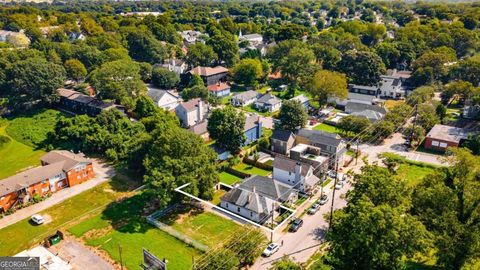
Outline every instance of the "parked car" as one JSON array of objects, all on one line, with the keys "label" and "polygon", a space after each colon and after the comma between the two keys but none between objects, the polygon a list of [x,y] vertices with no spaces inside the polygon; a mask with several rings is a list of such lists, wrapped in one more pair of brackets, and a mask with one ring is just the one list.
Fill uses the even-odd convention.
[{"label": "parked car", "polygon": [[318,210],[320,208],[320,204],[319,203],[315,203],[315,204],[311,206],[307,213],[311,215],[315,214]]},{"label": "parked car", "polygon": [[279,245],[276,243],[270,243],[265,249],[262,254],[263,256],[268,257],[272,255],[279,250]]},{"label": "parked car", "polygon": [[332,178],[335,178],[337,174],[335,170],[331,170],[328,172],[328,176]]},{"label": "parked car", "polygon": [[320,205],[323,205],[327,203],[329,199],[327,195],[325,194],[323,194],[320,198],[318,202]]},{"label": "parked car", "polygon": [[344,184],[344,182],[340,181],[339,180],[335,186],[335,189],[339,190],[339,189],[343,188]]},{"label": "parked car", "polygon": [[298,231],[298,230],[303,224],[303,220],[298,218],[294,220],[291,225],[289,229],[290,232],[294,232]]},{"label": "parked car", "polygon": [[40,225],[44,223],[45,221],[43,217],[40,215],[36,214],[32,216],[31,217],[32,222],[33,222],[38,225]]},{"label": "parked car", "polygon": [[339,173],[338,176],[338,180],[344,182],[347,180],[347,176],[345,174],[341,173]]}]

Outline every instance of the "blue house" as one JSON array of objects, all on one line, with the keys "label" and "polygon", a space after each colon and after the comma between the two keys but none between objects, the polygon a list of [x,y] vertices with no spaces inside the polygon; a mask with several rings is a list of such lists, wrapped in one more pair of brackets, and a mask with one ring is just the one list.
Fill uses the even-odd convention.
[{"label": "blue house", "polygon": [[256,115],[251,115],[246,118],[245,122],[244,133],[246,137],[246,139],[243,145],[247,145],[253,142],[258,140],[262,135],[262,125],[260,121],[260,116]]}]

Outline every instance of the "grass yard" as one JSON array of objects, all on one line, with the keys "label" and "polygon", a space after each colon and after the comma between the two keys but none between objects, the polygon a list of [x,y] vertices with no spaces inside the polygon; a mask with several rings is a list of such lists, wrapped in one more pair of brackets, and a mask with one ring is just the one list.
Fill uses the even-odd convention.
[{"label": "grass yard", "polygon": [[220,198],[228,191],[222,190],[224,189],[220,189],[215,191],[212,199],[210,202],[215,205],[219,205],[221,201]]},{"label": "grass yard", "polygon": [[8,141],[0,146],[0,179],[6,178],[15,174],[19,171],[28,167],[40,165],[40,157],[46,153],[42,150],[36,150],[31,147],[17,141],[12,138],[5,131],[6,127],[5,125],[0,127],[0,135],[6,137]]},{"label": "grass yard", "polygon": [[26,219],[0,230],[0,256],[9,256],[17,253],[39,242],[47,236],[52,234],[59,228],[63,228],[78,220],[84,215],[90,212],[94,214],[106,209],[108,204],[120,198],[131,194],[129,186],[134,184],[125,182],[116,178],[91,189],[71,198],[44,211],[39,213],[45,217],[49,217],[53,220],[40,226],[34,226]]},{"label": "grass yard", "polygon": [[387,109],[391,109],[396,106],[405,102],[404,100],[389,100],[385,101],[385,106]]},{"label": "grass yard", "polygon": [[405,163],[402,163],[397,170],[397,177],[398,177],[405,180],[409,186],[415,186],[421,182],[424,177],[435,172],[435,168],[427,166],[422,166]]},{"label": "grass yard", "polygon": [[219,174],[220,182],[230,185],[232,185],[242,180],[241,178],[227,172],[222,172]]},{"label": "grass yard", "polygon": [[189,247],[179,240],[160,230],[146,225],[150,227],[141,232],[133,232],[114,230],[98,238],[90,238],[86,240],[86,244],[103,249],[109,254],[111,258],[118,262],[120,261],[119,254],[119,246],[122,246],[122,258],[125,266],[129,269],[139,269],[139,266],[142,261],[142,248],[145,248],[160,258],[166,258],[169,269],[187,270],[192,268],[192,257],[200,255],[198,251],[191,247]]},{"label": "grass yard", "polygon": [[328,124],[322,123],[320,124],[319,124],[312,129],[317,130],[319,130],[328,132],[333,133],[338,133],[339,131],[336,127]]},{"label": "grass yard", "polygon": [[271,171],[264,170],[242,162],[241,162],[234,166],[233,165],[233,169],[243,172],[247,174],[264,176],[268,176],[271,172]]},{"label": "grass yard", "polygon": [[171,226],[174,229],[184,234],[197,241],[210,247],[214,247],[220,244],[224,241],[235,231],[241,227],[241,226],[232,221],[209,212],[203,212],[202,210],[195,208],[187,208],[187,209],[175,212],[161,219],[160,221]]}]

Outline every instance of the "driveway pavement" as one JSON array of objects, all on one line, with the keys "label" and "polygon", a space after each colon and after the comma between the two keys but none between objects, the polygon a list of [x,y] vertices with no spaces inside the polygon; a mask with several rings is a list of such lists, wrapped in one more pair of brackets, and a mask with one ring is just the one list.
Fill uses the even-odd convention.
[{"label": "driveway pavement", "polygon": [[368,155],[368,159],[370,163],[379,162],[378,154],[386,152],[394,153],[403,156],[409,160],[418,161],[440,165],[445,165],[445,163],[441,160],[443,156],[441,155],[436,155],[422,152],[414,151],[406,151],[406,147],[404,146],[405,140],[401,133],[395,133],[389,138],[385,139],[381,145],[375,145],[375,146],[364,144],[360,145],[359,147],[362,152],[363,153]]},{"label": "driveway pavement", "polygon": [[94,187],[109,180],[109,179],[115,175],[114,169],[104,163],[94,159],[93,163],[95,174],[95,178],[81,184],[61,190],[52,194],[52,196],[47,199],[43,201],[25,208],[23,208],[10,215],[3,217],[0,221],[0,229],[6,227],[22,220],[30,217],[34,214],[38,213],[59,203]]},{"label": "driveway pavement", "polygon": [[82,245],[82,244],[74,240],[67,239],[63,241],[58,244],[51,247],[50,249],[52,253],[56,254],[65,261],[69,262],[74,270],[92,269],[99,270],[111,270],[115,269],[111,264],[95,253]]},{"label": "driveway pavement", "polygon": [[[283,240],[283,244],[275,254],[267,258],[261,256],[250,269],[255,270],[265,270],[270,268],[274,262],[279,260],[286,255],[296,262],[306,262],[318,249],[323,242],[326,230],[328,229],[328,219],[324,219],[324,214],[329,213],[332,201],[332,197],[333,189],[330,188],[333,186],[333,181],[324,188],[324,192],[328,194],[330,200],[324,205],[313,215],[306,214],[302,218],[304,222],[303,226],[295,233],[286,232],[288,233],[281,232],[274,236],[274,241],[280,244]],[[346,201],[340,198],[342,194],[345,194],[352,186],[347,182],[344,187],[340,190],[335,191],[334,209],[339,209],[346,206]],[[305,208],[309,207],[317,199],[320,194],[318,191],[318,194],[309,200],[309,202],[305,204]],[[304,209],[300,209],[300,214]]]}]

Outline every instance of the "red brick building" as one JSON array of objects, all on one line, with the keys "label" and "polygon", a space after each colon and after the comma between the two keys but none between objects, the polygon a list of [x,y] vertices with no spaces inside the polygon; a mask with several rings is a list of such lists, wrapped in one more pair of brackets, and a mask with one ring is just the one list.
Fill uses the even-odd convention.
[{"label": "red brick building", "polygon": [[468,135],[467,131],[461,128],[443,125],[437,124],[430,130],[426,137],[424,145],[425,149],[435,150],[436,151],[445,152],[448,147],[458,147],[463,140],[467,139]]},{"label": "red brick building", "polygon": [[93,163],[82,154],[76,154],[66,151],[52,151],[41,157],[41,166],[27,170],[10,177],[0,180],[0,212],[6,211],[16,205],[26,203],[31,200],[34,196],[44,196],[62,189],[68,187],[76,185],[86,181],[94,177]]}]

